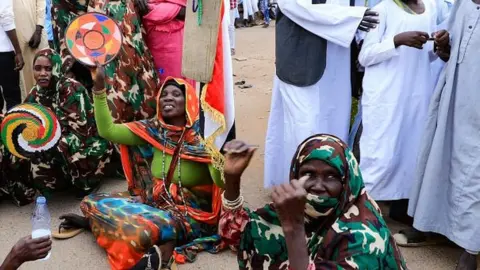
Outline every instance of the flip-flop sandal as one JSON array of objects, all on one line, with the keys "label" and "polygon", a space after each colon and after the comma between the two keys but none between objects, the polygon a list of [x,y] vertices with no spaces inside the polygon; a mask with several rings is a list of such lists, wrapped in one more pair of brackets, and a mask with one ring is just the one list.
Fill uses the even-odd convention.
[{"label": "flip-flop sandal", "polygon": [[56,239],[63,240],[69,239],[74,237],[83,232],[85,230],[82,228],[78,228],[66,229],[60,226],[59,231],[57,234],[56,232],[52,233],[52,237]]},{"label": "flip-flop sandal", "polygon": [[442,244],[447,242],[446,239],[439,237],[433,237],[423,233],[417,231],[409,230],[400,230],[399,233],[394,234],[393,236],[398,246],[405,247],[420,247],[434,245]]}]

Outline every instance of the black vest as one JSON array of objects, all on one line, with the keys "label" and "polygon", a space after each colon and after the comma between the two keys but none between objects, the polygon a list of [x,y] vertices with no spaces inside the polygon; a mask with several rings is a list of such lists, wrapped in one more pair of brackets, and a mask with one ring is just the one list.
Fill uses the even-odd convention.
[{"label": "black vest", "polygon": [[[291,20],[281,12],[280,8],[277,9],[276,34],[276,73],[279,79],[286,83],[300,87],[304,87],[313,85],[321,79],[324,73],[326,65],[326,61],[327,41],[324,39],[306,30]],[[313,0],[313,4],[323,4],[327,0]]]}]

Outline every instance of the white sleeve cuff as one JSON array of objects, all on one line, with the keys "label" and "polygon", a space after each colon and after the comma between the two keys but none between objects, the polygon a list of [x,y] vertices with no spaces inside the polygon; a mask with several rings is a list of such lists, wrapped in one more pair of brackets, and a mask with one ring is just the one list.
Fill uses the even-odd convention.
[{"label": "white sleeve cuff", "polygon": [[3,27],[4,31],[10,31],[15,29],[16,28],[15,23],[10,23],[8,24],[2,24],[2,29]]}]

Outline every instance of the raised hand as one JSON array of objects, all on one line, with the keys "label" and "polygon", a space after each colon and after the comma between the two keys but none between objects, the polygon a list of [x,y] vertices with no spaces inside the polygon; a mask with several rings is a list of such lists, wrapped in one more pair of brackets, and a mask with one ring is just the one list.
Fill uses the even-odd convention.
[{"label": "raised hand", "polygon": [[423,45],[429,40],[429,34],[425,32],[417,31],[408,31],[410,32],[405,32],[398,34],[394,37],[394,42],[396,47],[403,46],[401,45],[419,49],[423,49]]},{"label": "raised hand", "polygon": [[239,197],[240,190],[240,186],[241,176],[249,164],[253,155],[257,148],[247,144],[245,142],[238,140],[234,140],[227,143],[224,148],[225,156],[225,165],[224,169],[226,185],[225,186],[225,198],[229,200],[234,200]]},{"label": "raised hand", "polygon": [[361,31],[369,32],[370,30],[376,28],[379,22],[378,17],[378,13],[369,9],[367,9],[361,22],[358,28]]},{"label": "raised hand", "polygon": [[97,91],[95,92],[103,91],[101,90],[105,89],[105,70],[103,66],[100,63],[96,62],[96,67],[91,70],[92,76],[93,81],[94,79],[94,92]]},{"label": "raised hand", "polygon": [[294,232],[298,228],[304,226],[304,211],[306,202],[307,192],[305,188],[305,184],[309,176],[304,176],[298,180],[294,179],[288,183],[278,186],[274,186],[271,196],[275,209],[278,214],[284,233]]},{"label": "raised hand", "polygon": [[227,143],[224,148],[226,161],[225,162],[225,166],[224,171],[226,175],[230,175],[241,176],[249,164],[254,152],[256,151],[256,147],[253,147],[240,140],[234,140]]}]

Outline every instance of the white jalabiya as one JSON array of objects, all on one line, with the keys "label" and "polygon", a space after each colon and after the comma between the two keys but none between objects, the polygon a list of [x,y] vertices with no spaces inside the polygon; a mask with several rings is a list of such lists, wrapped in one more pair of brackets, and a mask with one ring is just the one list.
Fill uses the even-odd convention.
[{"label": "white jalabiya", "polygon": [[366,10],[364,7],[349,7],[349,0],[333,1],[327,1],[327,4],[312,4],[312,0],[278,0],[279,7],[283,14],[308,31],[327,40],[327,64],[323,77],[314,85],[306,87],[299,87],[288,84],[275,77],[270,115],[266,138],[265,161],[265,188],[288,182],[290,163],[297,146],[306,138],[317,133],[329,133],[346,140],[348,136],[351,101],[350,62],[350,45]]},{"label": "white jalabiya", "polygon": [[[449,15],[453,5],[453,0],[444,0],[439,3],[438,12],[440,14],[437,19],[437,25],[438,25],[437,29],[446,29],[448,25],[448,15]],[[442,59],[438,58],[438,59],[431,63],[432,79],[432,85],[435,86],[437,82],[441,72],[444,67],[445,63]]]},{"label": "white jalabiya", "polygon": [[237,11],[237,7],[233,9],[230,9],[229,14],[229,18],[228,31],[229,35],[230,47],[231,49],[235,49],[235,43],[236,45],[235,38],[235,15]]},{"label": "white jalabiya", "polygon": [[258,6],[258,0],[243,0],[243,16],[245,20],[249,20],[249,16],[254,16],[255,13],[259,11]]},{"label": "white jalabiya", "polygon": [[477,88],[480,84],[480,56],[479,52],[480,44],[480,6],[469,0],[461,0],[455,2],[449,22],[448,30],[452,38],[450,59],[441,74],[429,108],[427,123],[421,149],[419,153],[414,187],[411,194],[408,213],[414,217],[414,227],[421,231],[440,233],[463,248],[475,252],[480,251],[480,181],[480,132],[480,114],[478,108],[480,101],[480,92]]},{"label": "white jalabiya", "polygon": [[395,48],[394,37],[400,33],[410,31],[420,31],[428,33],[432,33],[436,30],[437,12],[436,4],[429,0],[425,0],[425,12],[421,14],[409,14],[391,0],[384,0],[373,9],[379,13],[380,25],[366,35],[363,46],[359,56],[359,61],[365,68],[365,76],[363,80],[362,112],[363,124],[363,130],[360,142],[360,166],[367,191],[376,200],[392,200],[409,198],[410,191],[414,177],[416,161],[422,133],[426,123],[426,115],[430,99],[433,92],[432,77],[430,65],[437,58],[433,52],[433,42],[427,42],[422,50],[405,46]]}]

